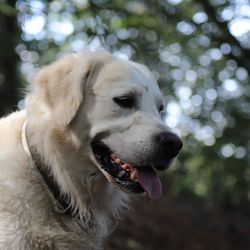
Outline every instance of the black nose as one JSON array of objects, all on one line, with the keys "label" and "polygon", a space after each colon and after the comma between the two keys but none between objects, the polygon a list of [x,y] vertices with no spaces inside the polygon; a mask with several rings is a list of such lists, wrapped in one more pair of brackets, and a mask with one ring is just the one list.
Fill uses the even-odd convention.
[{"label": "black nose", "polygon": [[165,157],[169,159],[174,158],[178,154],[181,149],[183,145],[182,141],[180,139],[176,134],[169,132],[161,132],[157,134],[156,134],[154,138],[154,142],[155,142],[160,152],[165,155]]}]

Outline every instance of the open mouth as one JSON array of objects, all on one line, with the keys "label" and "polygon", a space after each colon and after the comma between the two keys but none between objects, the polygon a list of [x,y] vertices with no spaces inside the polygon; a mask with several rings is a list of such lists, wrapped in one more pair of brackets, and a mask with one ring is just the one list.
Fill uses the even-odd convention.
[{"label": "open mouth", "polygon": [[94,155],[99,165],[99,168],[107,179],[114,184],[119,187],[122,191],[126,192],[135,193],[141,193],[145,191],[150,199],[154,200],[160,198],[162,190],[161,182],[155,171],[152,167],[146,166],[136,166],[123,160],[119,158],[105,145],[99,142],[100,143],[93,143],[92,147]]}]

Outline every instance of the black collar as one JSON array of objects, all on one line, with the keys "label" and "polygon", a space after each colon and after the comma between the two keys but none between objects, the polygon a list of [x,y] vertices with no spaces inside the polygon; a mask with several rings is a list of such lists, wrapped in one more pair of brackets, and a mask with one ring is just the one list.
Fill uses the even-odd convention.
[{"label": "black collar", "polygon": [[49,168],[42,158],[37,152],[34,148],[30,148],[28,142],[26,134],[26,127],[27,121],[25,121],[22,128],[22,133],[21,135],[22,139],[22,143],[24,150],[29,157],[31,161],[33,166],[36,167],[40,174],[42,179],[42,183],[44,184],[44,188],[52,202],[54,211],[57,213],[73,217],[74,218],[78,217],[78,212],[73,209],[71,204],[70,201],[70,196],[66,194],[62,194],[59,187],[58,183],[57,183],[49,170]]},{"label": "black collar", "polygon": [[56,213],[62,214],[73,217],[76,217],[76,212],[75,214],[73,210],[70,201],[70,196],[66,194],[62,194],[59,187],[58,183],[57,183],[49,170],[49,165],[48,167],[41,158],[41,156],[33,150],[31,148],[31,154],[33,162],[35,166],[38,170],[44,182],[44,184],[46,184],[45,188],[47,188],[47,193],[48,191],[50,192],[49,197],[50,195],[50,198],[54,199],[54,204],[53,208]]}]

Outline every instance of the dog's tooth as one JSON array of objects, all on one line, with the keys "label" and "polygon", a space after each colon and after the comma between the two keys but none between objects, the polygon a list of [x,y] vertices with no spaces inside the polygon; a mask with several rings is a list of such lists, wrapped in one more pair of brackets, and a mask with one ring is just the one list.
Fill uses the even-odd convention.
[{"label": "dog's tooth", "polygon": [[111,157],[113,160],[117,159],[117,157],[114,153],[112,155],[111,153]]},{"label": "dog's tooth", "polygon": [[130,168],[128,164],[126,163],[125,163],[122,165],[123,167],[126,171],[130,171]]},{"label": "dog's tooth", "polygon": [[125,170],[126,170],[126,167],[124,163],[123,165],[120,166]]},{"label": "dog's tooth", "polygon": [[116,157],[115,162],[120,165],[122,163],[120,159],[118,157],[117,159]]},{"label": "dog's tooth", "polygon": [[130,168],[125,164],[124,163],[121,167],[127,172],[130,172]]}]

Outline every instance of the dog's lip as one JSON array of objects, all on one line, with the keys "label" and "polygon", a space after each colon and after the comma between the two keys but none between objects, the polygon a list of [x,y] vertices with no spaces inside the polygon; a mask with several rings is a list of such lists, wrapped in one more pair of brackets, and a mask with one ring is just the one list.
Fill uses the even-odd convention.
[{"label": "dog's lip", "polygon": [[101,171],[108,181],[112,183],[116,186],[123,191],[127,192],[140,193],[144,192],[143,188],[140,185],[137,181],[130,179],[130,176],[128,172],[123,169],[117,164],[112,160],[110,150],[107,146],[101,143],[92,143],[92,148],[94,156],[97,162],[97,166]]},{"label": "dog's lip", "polygon": [[106,178],[111,182],[116,185],[121,189],[126,192],[140,193],[145,191],[148,195],[151,200],[158,199],[161,195],[162,189],[160,180],[155,171],[152,167],[148,166],[140,167],[130,163],[124,161],[117,157],[107,146],[102,143],[93,143],[92,147],[95,158],[98,164],[97,165]]}]

